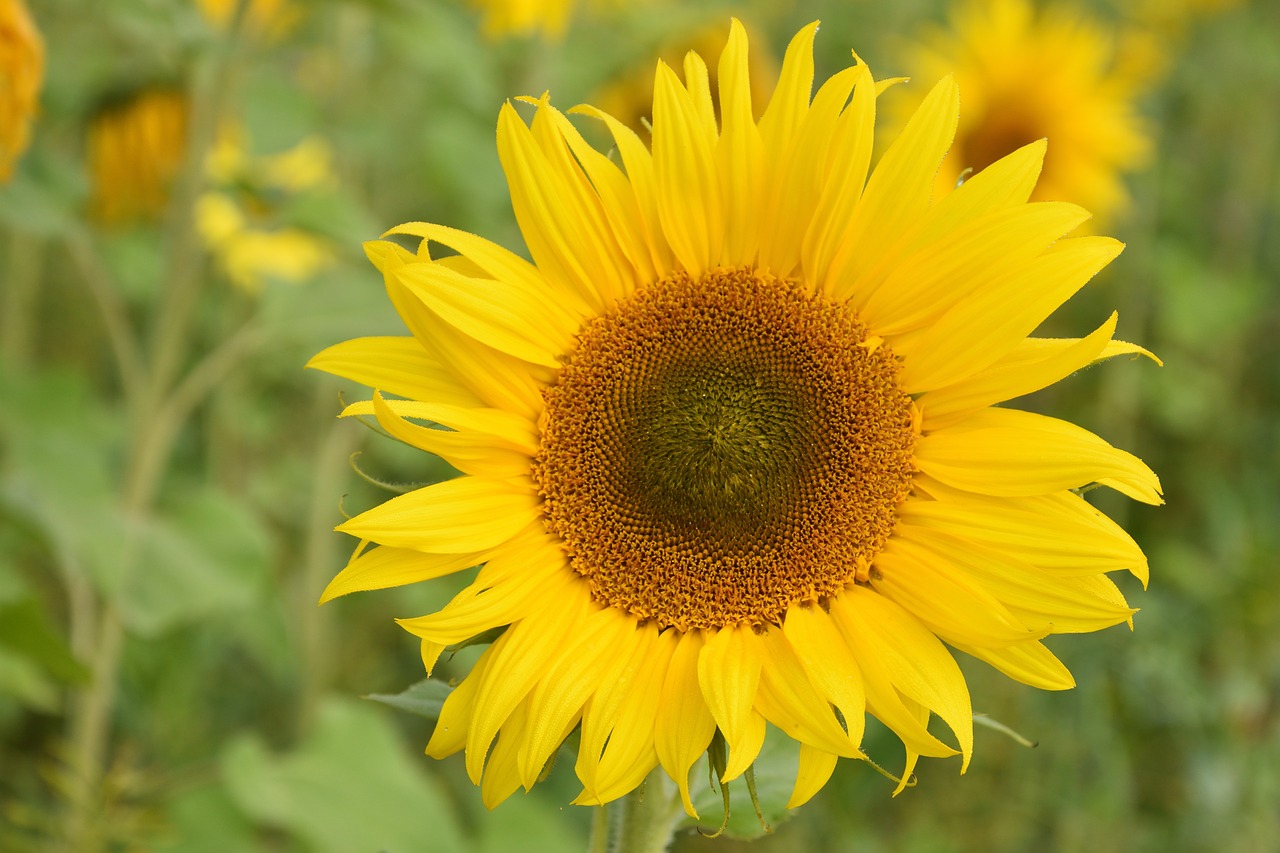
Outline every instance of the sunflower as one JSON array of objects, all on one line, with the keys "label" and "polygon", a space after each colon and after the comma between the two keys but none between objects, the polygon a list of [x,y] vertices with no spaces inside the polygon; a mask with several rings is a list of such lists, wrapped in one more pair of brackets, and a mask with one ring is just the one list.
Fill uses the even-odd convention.
[{"label": "sunflower", "polygon": [[308,137],[291,148],[273,155],[251,155],[242,133],[227,127],[219,136],[206,162],[206,171],[214,186],[198,198],[195,213],[197,231],[232,283],[249,294],[258,294],[269,280],[297,284],[305,282],[332,264],[334,257],[327,237],[288,222],[289,207],[304,207],[307,195],[321,192],[333,184],[332,153],[327,143],[316,137]]},{"label": "sunflower", "polygon": [[[482,14],[482,31],[486,37],[496,40],[511,37],[537,35],[551,39],[558,39],[563,36],[574,14],[577,0],[467,0],[467,4]],[[597,9],[621,7],[621,0],[590,0],[590,7]]]},{"label": "sunflower", "polygon": [[911,58],[913,70],[930,77],[953,73],[964,94],[965,108],[961,116],[954,145],[939,172],[939,191],[952,187],[967,170],[980,170],[1021,146],[1046,137],[1051,143],[1033,200],[1071,200],[1084,205],[1102,222],[1124,211],[1130,200],[1122,176],[1144,165],[1150,154],[1148,131],[1136,112],[1136,101],[1147,81],[1157,74],[1162,60],[1150,41],[1117,38],[1110,29],[1083,10],[1062,6],[1038,12],[1028,0],[965,0],[952,7],[950,26],[929,28],[921,36]]},{"label": "sunflower", "polygon": [[162,216],[168,203],[170,187],[182,164],[186,150],[190,105],[186,93],[171,87],[159,86],[144,89],[101,107],[91,119],[87,137],[87,157],[92,186],[90,212],[94,219],[110,226],[138,220],[156,220]]},{"label": "sunflower", "polygon": [[[1042,388],[1098,360],[1142,349],[1112,339],[1115,315],[1082,339],[1029,338],[1031,331],[1122,249],[1105,236],[1067,237],[1089,214],[1069,202],[1028,203],[1046,149],[1042,141],[1019,148],[935,203],[930,191],[957,124],[959,89],[949,77],[936,84],[873,171],[869,171],[878,84],[861,61],[827,79],[812,98],[814,23],[790,42],[774,94],[758,122],[752,116],[747,34],[735,20],[718,68],[719,121],[702,58],[686,55],[683,82],[663,63],[656,71],[652,149],[619,121],[588,105],[572,110],[607,126],[621,164],[594,149],[544,95],[527,124],[510,102],[500,111],[497,146],[532,263],[477,236],[436,224],[408,223],[391,233],[421,240],[415,254],[388,240],[366,245],[411,336],[358,338],[322,351],[309,364],[380,390],[344,413],[373,416],[390,435],[449,461],[463,475],[392,498],[338,526],[362,542],[322,598],[422,581],[481,565],[476,577],[441,611],[399,622],[418,638],[428,673],[447,646],[504,628],[446,700],[426,753],[439,758],[465,749],[465,767],[490,807],[535,782],[570,731],[580,727],[578,804],[602,804],[633,791],[657,765],[675,780],[690,815],[689,770],[718,734],[729,749],[721,778],[734,779],[754,762],[770,722],[801,746],[792,807],[823,787],[840,757],[860,759],[867,712],[884,722],[906,745],[906,779],[920,756],[972,755],[970,694],[947,643],[1034,687],[1065,690],[1073,677],[1041,641],[1050,633],[1093,631],[1130,620],[1133,612],[1107,573],[1127,569],[1146,583],[1147,563],[1137,544],[1075,491],[1094,482],[1158,505],[1159,480],[1140,460],[1070,422],[992,404]],[[948,743],[927,728],[934,713],[952,730]]]},{"label": "sunflower", "polygon": [[43,42],[27,9],[21,0],[0,0],[0,182],[8,180],[18,158],[27,147],[32,123],[38,108],[38,95],[44,71],[44,53]]}]

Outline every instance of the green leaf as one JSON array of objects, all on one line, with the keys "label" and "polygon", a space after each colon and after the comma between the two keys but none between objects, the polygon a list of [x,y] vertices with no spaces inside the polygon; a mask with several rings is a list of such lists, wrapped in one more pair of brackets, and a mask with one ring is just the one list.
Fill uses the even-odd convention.
[{"label": "green leaf", "polygon": [[50,626],[38,601],[33,598],[18,603],[0,605],[0,644],[40,665],[44,670],[58,680],[74,683],[86,683],[90,673],[73,655],[59,634]]},{"label": "green leaf", "polygon": [[0,711],[4,711],[8,700],[16,700],[19,705],[36,709],[45,713],[53,714],[57,712],[61,693],[56,682],[29,658],[0,646]]},{"label": "green leaf", "polygon": [[443,785],[425,774],[422,759],[414,760],[388,720],[371,706],[335,700],[321,706],[313,733],[293,754],[273,757],[259,737],[244,736],[230,744],[223,755],[223,776],[237,807],[263,824],[291,834],[312,850],[336,853],[351,851],[411,851],[451,853],[467,848]]},{"label": "green leaf", "polygon": [[151,848],[156,853],[223,853],[227,851],[259,849],[253,824],[238,809],[223,786],[216,783],[180,792],[167,806],[168,827],[167,837]]},{"label": "green leaf", "polygon": [[586,832],[571,820],[572,813],[545,796],[538,797],[536,787],[535,794],[528,796],[513,796],[497,807],[488,819],[481,819],[480,836],[477,846],[479,853],[508,853],[513,850],[522,853],[559,853],[563,851],[586,849]]},{"label": "green leaf", "polygon": [[230,495],[215,489],[206,489],[167,509],[166,516],[147,520],[141,524],[139,557],[131,564],[114,596],[122,618],[131,631],[143,636],[155,636],[182,624],[189,624],[216,613],[244,610],[257,603],[269,572],[270,540],[260,520]]},{"label": "green leaf", "polygon": [[399,694],[369,694],[365,698],[379,702],[407,712],[432,719],[438,719],[444,701],[454,688],[442,680],[425,679],[414,684]]}]

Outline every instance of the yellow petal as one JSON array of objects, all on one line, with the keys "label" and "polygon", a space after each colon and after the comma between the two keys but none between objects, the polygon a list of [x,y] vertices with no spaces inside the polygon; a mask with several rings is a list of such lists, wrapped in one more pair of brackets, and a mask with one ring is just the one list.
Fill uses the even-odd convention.
[{"label": "yellow petal", "polygon": [[[440,644],[455,644],[494,628],[510,624],[529,615],[537,608],[572,595],[572,586],[578,583],[556,543],[542,536],[542,542],[523,549],[507,549],[490,560],[476,582],[461,591],[441,610],[425,616],[395,620],[401,627],[419,637]],[[506,575],[501,582],[495,582],[494,572]]]},{"label": "yellow petal", "polygon": [[892,537],[876,561],[881,577],[872,576],[872,588],[896,603],[919,619],[943,639],[992,646],[1006,645],[1038,638],[1048,632],[1034,633],[1023,625],[990,593],[919,545],[902,537]]},{"label": "yellow petal", "polygon": [[760,191],[763,178],[763,142],[753,117],[748,62],[748,44],[745,29],[733,18],[727,43],[719,61],[718,72],[719,95],[722,117],[722,131],[716,144],[715,153],[725,224],[720,263],[727,266],[749,265],[755,261],[760,232]]},{"label": "yellow petal", "polygon": [[1068,669],[1039,640],[997,648],[972,647],[959,643],[952,643],[956,648],[990,664],[1010,678],[1033,687],[1046,690],[1065,690],[1075,687],[1075,682]]},{"label": "yellow petal", "polygon": [[420,298],[403,285],[397,274],[386,276],[387,291],[400,316],[429,354],[448,367],[448,372],[487,406],[512,412],[535,420],[544,407],[540,389],[550,382],[539,382],[535,374],[548,368],[531,364],[501,352],[465,334],[446,322],[429,309]]},{"label": "yellow petal", "polygon": [[732,752],[746,735],[746,728],[758,689],[762,664],[760,647],[753,632],[748,626],[725,627],[709,636],[699,656],[697,667],[698,679],[703,697],[709,710]]},{"label": "yellow petal", "polygon": [[[904,536],[912,538],[919,527],[935,529],[996,549],[1061,577],[1088,575],[1124,569],[1134,572],[1140,578],[1146,575],[1147,559],[1130,536],[1091,507],[1086,515],[1062,510],[1057,500],[1045,498],[1022,498],[1011,500],[967,494],[962,500],[908,500],[897,510]],[[1074,499],[1083,501],[1075,495],[1068,493]]]},{"label": "yellow petal", "polygon": [[[432,360],[446,366],[445,372],[486,404],[535,417],[543,408],[539,386],[533,376],[534,370],[543,370],[496,351],[455,329],[428,309],[421,300],[398,281],[398,272],[407,264],[420,262],[411,253],[387,241],[370,241],[365,244],[366,253],[383,273],[388,295],[397,312]],[[438,227],[416,223],[400,227],[408,232],[419,230],[428,231]]]},{"label": "yellow petal", "polygon": [[1082,237],[1063,240],[1015,273],[1004,277],[995,277],[982,288],[954,306],[935,323],[909,339],[894,341],[894,352],[904,360],[899,380],[906,393],[919,393],[967,378],[1005,355],[1123,250],[1123,244],[1106,237]]},{"label": "yellow petal", "polygon": [[467,735],[465,762],[468,774],[474,784],[479,784],[486,756],[494,737],[518,704],[523,701],[550,664],[562,650],[566,637],[573,636],[588,614],[590,599],[583,584],[579,584],[572,592],[544,602],[544,606],[508,628],[499,639],[503,647],[483,673],[474,701],[474,712]]},{"label": "yellow petal", "polygon": [[711,97],[709,73],[705,62],[699,54],[692,50],[685,53],[683,60],[683,67],[686,90],[707,138],[715,140],[718,134],[716,119],[715,106]]},{"label": "yellow petal", "polygon": [[856,745],[861,743],[865,727],[866,697],[859,668],[855,658],[828,615],[820,608],[803,605],[793,605],[788,609],[783,626],[783,632],[813,685],[826,700],[840,710],[844,720],[849,740]]},{"label": "yellow petal", "polygon": [[774,162],[788,150],[797,128],[808,110],[814,74],[813,59],[813,45],[819,22],[815,21],[800,30],[791,40],[786,51],[776,87],[759,125],[767,160]]},{"label": "yellow petal", "polygon": [[527,698],[516,706],[504,724],[489,758],[485,765],[481,782],[481,798],[486,808],[494,809],[514,793],[520,786],[520,777],[517,771],[516,757],[526,729],[528,702]]},{"label": "yellow petal", "polygon": [[376,414],[380,407],[401,418],[410,418],[439,424],[454,430],[484,434],[494,443],[533,456],[539,449],[539,440],[536,425],[526,417],[498,409],[477,407],[471,408],[414,400],[386,400],[379,396],[379,403],[372,400],[352,403],[341,413],[341,417]]},{"label": "yellow petal", "polygon": [[841,728],[831,707],[807,679],[796,678],[794,674],[803,671],[802,665],[783,633],[771,628],[758,637],[763,659],[760,682],[755,705],[765,718],[794,739],[845,757],[856,757],[860,755],[858,747]]},{"label": "yellow petal", "polygon": [[993,211],[1025,204],[1031,195],[1042,169],[1047,147],[1047,140],[1040,139],[1022,147],[996,161],[968,179],[958,188],[940,200],[923,220],[919,231],[913,235],[911,243],[915,248],[926,245],[967,222]]},{"label": "yellow petal", "polygon": [[440,317],[469,336],[502,352],[533,363],[558,368],[562,356],[572,347],[573,335],[580,329],[582,317],[563,310],[546,292],[523,291],[498,280],[468,278],[437,262],[404,265],[397,273],[400,282]]},{"label": "yellow petal", "polygon": [[607,607],[592,613],[584,623],[578,637],[538,683],[531,696],[528,725],[518,763],[522,783],[528,788],[536,781],[546,763],[562,742],[564,734],[581,715],[583,706],[597,689],[619,669],[636,644],[636,622],[615,608]]},{"label": "yellow petal", "polygon": [[990,593],[1008,608],[1020,623],[1037,632],[1049,633],[1094,631],[1129,620],[1135,611],[1111,597],[1102,598],[1097,587],[1080,578],[1054,576],[1002,550],[988,547],[948,533],[917,527],[911,540],[932,553],[953,572],[959,572]]},{"label": "yellow petal", "polygon": [[707,269],[719,258],[724,230],[719,182],[714,159],[715,139],[709,135],[693,100],[671,69],[660,62],[655,77],[653,144],[653,160],[657,207],[663,233],[675,256],[686,271],[695,276]]},{"label": "yellow petal", "polygon": [[462,477],[425,487],[394,498],[351,519],[335,529],[382,544],[441,554],[474,552],[492,548],[510,539],[540,516],[538,497],[531,483]]},{"label": "yellow petal", "polygon": [[790,276],[800,263],[803,240],[818,206],[819,197],[830,174],[826,164],[840,115],[860,73],[858,68],[846,68],[824,82],[796,128],[794,136],[784,152],[774,152],[773,176],[762,214],[759,260],[760,267],[781,277]]},{"label": "yellow petal", "polygon": [[699,818],[690,798],[688,778],[692,765],[707,749],[715,732],[716,724],[702,697],[698,679],[698,661],[704,642],[702,631],[689,631],[682,636],[673,654],[662,690],[655,722],[654,743],[658,759],[667,774],[677,782],[685,810],[692,818]]},{"label": "yellow petal", "polygon": [[566,224],[577,228],[566,235],[573,240],[596,243],[577,247],[586,260],[587,267],[596,271],[595,290],[605,306],[611,306],[635,288],[635,269],[628,261],[623,247],[614,240],[606,211],[597,189],[587,177],[563,136],[562,125],[554,119],[558,114],[543,97],[538,103],[531,130],[552,170],[546,177],[553,202],[565,208],[573,216]]},{"label": "yellow petal", "polygon": [[796,781],[791,795],[786,805],[787,809],[794,809],[809,801],[827,782],[834,770],[839,756],[802,743],[800,747],[799,763]]},{"label": "yellow petal", "polygon": [[613,718],[613,725],[596,773],[594,794],[601,803],[609,802],[630,792],[641,784],[658,762],[655,744],[655,726],[662,690],[678,640],[673,631],[658,632],[650,625],[647,630],[656,635],[656,640],[644,656],[622,704]]},{"label": "yellow petal", "polygon": [[972,221],[901,260],[873,290],[861,284],[855,299],[872,334],[885,336],[898,335],[936,323],[946,311],[1007,278],[1024,275],[1029,262],[1053,242],[1088,218],[1086,210],[1064,202],[1042,202],[997,210]]},{"label": "yellow petal", "polygon": [[569,112],[590,116],[604,122],[611,134],[621,158],[645,224],[645,231],[656,274],[661,277],[669,273],[674,267],[674,256],[663,234],[659,216],[652,156],[647,146],[631,129],[613,117],[594,107],[580,104]]},{"label": "yellow petal", "polygon": [[375,394],[372,404],[377,421],[392,436],[410,445],[437,455],[465,474],[502,479],[526,476],[531,472],[531,452],[506,446],[492,436],[476,432],[450,432],[424,427],[410,423],[393,410],[379,394]]},{"label": "yellow petal", "polygon": [[854,212],[861,197],[870,163],[874,137],[876,91],[869,67],[861,62],[857,67],[852,100],[836,123],[830,150],[839,156],[830,156],[825,166],[827,177],[822,183],[818,201],[811,223],[805,235],[802,250],[803,266],[807,277],[819,292],[831,295],[837,283],[829,276],[832,263],[847,238],[847,231],[852,225]]},{"label": "yellow petal", "polygon": [[1025,340],[986,369],[955,383],[931,390],[916,400],[922,413],[923,432],[931,432],[952,425],[978,409],[1039,390],[1056,382],[1092,363],[1103,353],[1114,332],[1117,316],[1114,312],[1106,322],[1084,339],[1060,339],[1055,346],[1027,345],[1031,339]]},{"label": "yellow petal", "polygon": [[937,757],[946,757],[957,754],[956,750],[948,746],[927,731],[927,715],[923,719],[903,701],[910,700],[895,687],[893,674],[881,652],[884,642],[880,635],[867,629],[860,619],[857,604],[861,600],[841,595],[831,601],[831,619],[858,663],[866,693],[868,711],[892,730],[912,752]]},{"label": "yellow petal", "polygon": [[838,300],[852,298],[856,308],[865,305],[865,299],[857,291],[857,283],[862,274],[876,265],[880,257],[893,247],[928,208],[937,169],[954,136],[959,110],[959,93],[954,81],[947,76],[934,87],[875,168],[858,203],[851,228],[843,241],[841,250],[833,260],[828,278],[832,283],[831,295]]},{"label": "yellow petal", "polygon": [[549,279],[560,283],[574,293],[597,314],[609,308],[605,295],[633,274],[604,222],[598,199],[592,201],[578,181],[581,176],[571,171],[566,174],[548,158],[509,102],[500,110],[498,136],[499,156],[508,178],[512,204],[525,241],[538,267]]},{"label": "yellow petal", "polygon": [[949,485],[983,494],[1007,496],[1044,495],[1101,481],[1136,500],[1155,505],[1161,504],[1159,478],[1135,456],[1115,448],[1092,433],[1066,421],[1017,410],[992,408],[979,411],[952,428],[922,436],[917,443],[915,457],[919,469]]},{"label": "yellow petal", "polygon": [[761,713],[753,708],[748,715],[737,743],[730,746],[728,760],[720,781],[725,784],[741,776],[756,759],[764,743],[767,728],[765,719]]},{"label": "yellow petal", "polygon": [[506,635],[504,634],[483,651],[468,675],[446,697],[434,730],[425,750],[428,756],[439,759],[453,754],[465,748],[473,714],[478,687],[491,663],[500,655]]},{"label": "yellow petal", "polygon": [[409,336],[389,337],[355,338],[327,348],[311,358],[306,365],[386,392],[410,398],[467,407],[483,405],[479,398],[456,380],[446,365],[428,353],[417,339]]},{"label": "yellow petal", "polygon": [[676,640],[670,631],[660,634],[652,624],[638,628],[638,642],[625,666],[598,690],[584,710],[578,762],[575,768],[585,790],[576,803],[604,803],[625,794],[638,785],[657,762],[654,746],[654,722],[662,685]]},{"label": "yellow petal", "polygon": [[350,593],[405,585],[446,575],[480,564],[488,558],[489,551],[460,554],[429,554],[409,549],[381,546],[367,551],[352,559],[327,585],[320,598],[321,604]]},{"label": "yellow petal", "polygon": [[847,588],[833,605],[832,614],[849,636],[856,637],[860,647],[877,647],[884,668],[895,689],[941,717],[955,734],[963,757],[962,771],[967,767],[973,748],[972,715],[969,693],[963,676],[954,659],[939,640],[916,618],[897,604],[864,587],[854,586]]},{"label": "yellow petal", "polygon": [[[553,122],[598,194],[605,218],[621,250],[635,268],[638,281],[654,281],[658,276],[650,246],[652,238],[636,193],[626,174],[609,158],[592,147],[565,115],[547,104],[540,106],[540,116],[545,116]],[[619,298],[630,296],[637,281],[622,280],[616,283],[617,290],[610,293]]]},{"label": "yellow petal", "polygon": [[422,249],[426,249],[426,241],[434,241],[453,249],[493,279],[505,282],[525,293],[544,293],[562,303],[566,309],[581,315],[589,312],[586,303],[578,300],[569,292],[547,280],[536,267],[514,253],[488,240],[465,231],[431,223],[411,222],[399,226],[386,233],[420,237],[424,242]]}]

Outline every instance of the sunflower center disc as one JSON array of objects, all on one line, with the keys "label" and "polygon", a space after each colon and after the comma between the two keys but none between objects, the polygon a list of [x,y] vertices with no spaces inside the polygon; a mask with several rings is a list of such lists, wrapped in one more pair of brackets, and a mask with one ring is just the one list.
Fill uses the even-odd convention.
[{"label": "sunflower center disc", "polygon": [[910,401],[896,383],[897,363],[889,350],[865,345],[866,331],[849,309],[806,294],[793,284],[750,270],[715,270],[696,280],[682,274],[663,280],[585,326],[555,385],[547,389],[541,448],[534,466],[548,528],[560,537],[596,601],[681,630],[779,622],[789,604],[834,596],[882,548],[894,524],[896,507],[909,490],[914,442]]}]

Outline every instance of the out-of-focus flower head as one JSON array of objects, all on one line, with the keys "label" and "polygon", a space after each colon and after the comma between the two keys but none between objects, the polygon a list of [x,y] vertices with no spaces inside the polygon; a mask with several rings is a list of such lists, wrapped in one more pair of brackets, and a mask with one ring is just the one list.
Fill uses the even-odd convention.
[{"label": "out-of-focus flower head", "polygon": [[[486,37],[496,40],[512,37],[538,35],[550,39],[557,39],[563,36],[580,0],[468,0],[468,5],[480,12],[482,16],[482,31]],[[621,7],[621,0],[585,0],[593,7]]]},{"label": "out-of-focus flower head", "polygon": [[188,137],[189,103],[185,93],[168,85],[142,89],[125,97],[108,100],[90,120],[87,139],[87,157],[91,183],[90,215],[96,220],[106,225],[160,219],[168,202],[171,184],[183,161]]},{"label": "out-of-focus flower head", "polygon": [[38,95],[44,73],[44,49],[40,34],[22,0],[0,0],[0,182],[9,179],[18,158],[27,147],[32,123],[38,108]]},{"label": "out-of-focus flower head", "polygon": [[[625,123],[635,131],[647,134],[646,126],[651,122],[654,96],[654,63],[647,51],[645,60],[625,69],[598,90],[591,100],[594,105]],[[689,35],[684,35],[661,46],[657,52],[659,59],[672,67],[682,67],[685,56],[692,51],[702,56],[719,56],[725,42],[723,26],[718,23]],[[767,104],[778,72],[777,62],[766,46],[753,42],[750,46],[750,87],[753,115],[759,115]],[[708,65],[709,83],[714,91],[718,85],[717,66]]]},{"label": "out-of-focus flower head", "polygon": [[[302,9],[292,0],[250,0],[246,13],[245,29],[254,36],[270,41],[281,39],[288,35],[302,18]],[[198,0],[197,4],[205,19],[218,28],[225,28],[231,23],[239,0]]]},{"label": "out-of-focus flower head", "polygon": [[285,222],[282,212],[296,196],[329,188],[334,182],[329,145],[313,136],[282,152],[271,155],[253,155],[240,132],[226,129],[217,141],[206,163],[207,172],[216,188],[201,195],[196,208],[196,225],[205,243],[230,280],[248,293],[257,293],[269,279],[301,284],[333,262],[333,252],[326,237]]},{"label": "out-of-focus flower head", "polygon": [[1142,53],[1121,53],[1116,35],[1082,8],[1060,5],[1039,11],[1027,0],[967,0],[952,7],[949,26],[932,26],[922,34],[907,65],[925,79],[953,72],[965,100],[955,144],[939,172],[939,192],[949,191],[967,170],[978,171],[1020,147],[1041,138],[1048,138],[1048,151],[1035,200],[1073,200],[1092,210],[1096,221],[1107,221],[1130,203],[1122,175],[1144,165],[1150,153],[1149,133],[1137,113],[1136,100],[1158,68],[1158,58],[1149,42]]}]

